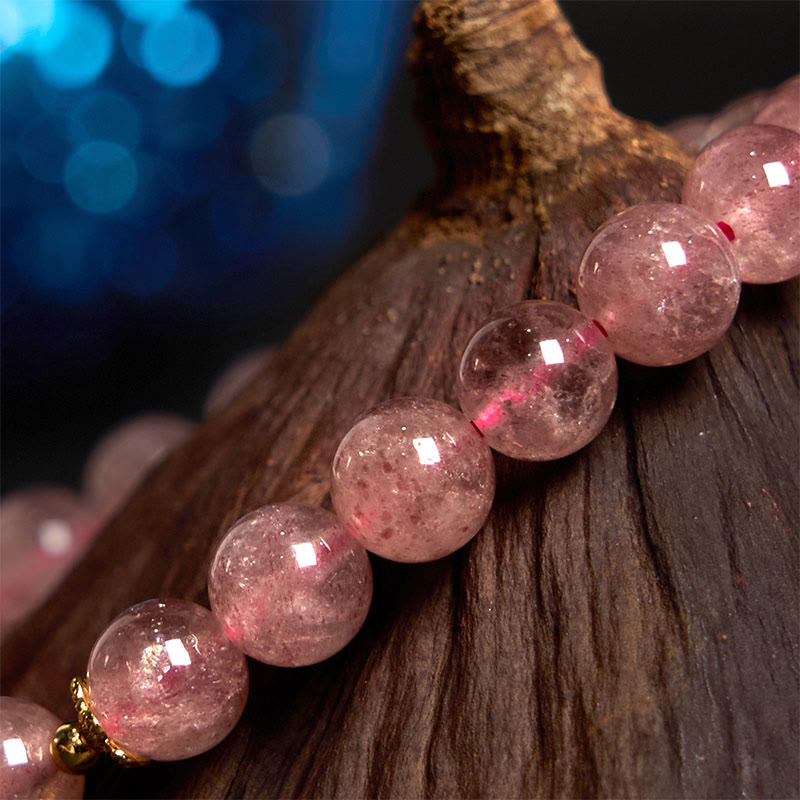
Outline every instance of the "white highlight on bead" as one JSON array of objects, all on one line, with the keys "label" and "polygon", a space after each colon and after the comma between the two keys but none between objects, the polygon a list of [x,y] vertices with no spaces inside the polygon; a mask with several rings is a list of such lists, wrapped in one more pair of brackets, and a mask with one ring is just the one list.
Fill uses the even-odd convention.
[{"label": "white highlight on bead", "polygon": [[420,464],[425,465],[430,465],[438,463],[441,459],[439,451],[434,439],[430,437],[413,438],[413,445],[417,452]]},{"label": "white highlight on bead", "polygon": [[313,566],[317,564],[316,554],[312,542],[305,542],[292,545],[297,563],[299,568],[304,568],[309,566]]},{"label": "white highlight on bead", "polygon": [[661,247],[668,265],[672,267],[682,266],[687,264],[687,258],[684,250],[680,242],[676,241],[661,242]]},{"label": "white highlight on bead", "polygon": [[6,761],[8,766],[17,766],[28,762],[28,757],[23,740],[19,738],[8,739],[3,742],[3,748]]},{"label": "white highlight on bead", "polygon": [[791,180],[784,164],[780,161],[764,163],[762,168],[766,176],[768,184],[771,188],[778,186],[787,186],[791,185]]},{"label": "white highlight on bead", "polygon": [[565,362],[565,358],[559,342],[555,339],[539,341],[539,345],[545,365],[559,364]]},{"label": "white highlight on bead", "polygon": [[192,661],[181,639],[175,638],[166,641],[164,645],[172,666],[186,666],[191,665]]},{"label": "white highlight on bead", "polygon": [[59,556],[68,552],[72,545],[73,537],[69,525],[62,520],[56,519],[47,519],[40,524],[38,531],[38,538],[40,547],[47,553],[54,556]]}]

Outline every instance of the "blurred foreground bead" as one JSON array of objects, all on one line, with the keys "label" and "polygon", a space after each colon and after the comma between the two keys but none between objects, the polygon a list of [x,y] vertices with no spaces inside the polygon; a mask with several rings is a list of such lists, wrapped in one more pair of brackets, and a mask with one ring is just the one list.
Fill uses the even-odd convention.
[{"label": "blurred foreground bead", "polygon": [[423,398],[399,398],[378,405],[361,416],[340,443],[333,461],[331,495],[335,511],[352,535],[368,550],[386,558],[403,562],[421,562],[434,560],[452,553],[472,538],[483,525],[491,507],[495,488],[495,470],[491,452],[479,433],[461,413],[445,403]]},{"label": "blurred foreground bead", "polygon": [[81,776],[69,774],[59,769],[51,756],[50,745],[53,736],[60,723],[59,719],[42,707],[30,701],[2,696],[0,700],[0,737],[2,741],[2,749],[0,753],[0,796],[5,800],[26,800],[30,798],[60,800],[78,799],[83,797],[85,779]]},{"label": "blurred foreground bead", "polygon": [[740,292],[738,269],[728,241],[718,227],[695,210],[679,204],[655,203],[630,207],[602,224],[588,244],[581,261],[577,284],[577,300],[582,311],[603,326],[616,354],[632,362],[652,366],[664,366],[686,362],[709,350],[724,334],[735,315]]},{"label": "blurred foreground bead", "polygon": [[207,609],[186,600],[168,599],[147,601],[131,607],[118,616],[99,637],[90,654],[86,682],[89,706],[108,738],[135,757],[164,761],[187,758],[206,751],[225,738],[238,721],[247,699],[248,675],[245,657],[224,635],[221,624]]},{"label": "blurred foreground bead", "polygon": [[118,425],[102,438],[89,455],[84,471],[83,482],[85,491],[89,499],[105,514],[113,513],[125,500],[150,470],[171,452],[176,449],[189,437],[196,426],[190,421],[176,415],[157,413],[147,413],[132,418]]},{"label": "blurred foreground bead", "polygon": [[249,656],[268,664],[289,667],[313,664],[332,656],[350,642],[362,626],[370,606],[372,595],[372,573],[367,553],[347,532],[334,514],[318,507],[306,505],[284,504],[262,507],[238,520],[224,538],[212,561],[209,577],[209,596],[213,612],[222,623],[227,636]]},{"label": "blurred foreground bead", "polygon": [[484,435],[490,447],[517,459],[542,461],[556,459],[577,451],[595,438],[607,421],[615,403],[617,388],[617,371],[614,353],[603,332],[588,318],[574,308],[554,302],[531,299],[495,313],[471,338],[461,359],[458,378],[458,394],[462,409]]},{"label": "blurred foreground bead", "polygon": [[783,281],[800,273],[800,134],[778,126],[752,125],[730,131],[707,146],[698,156],[689,170],[684,184],[682,202],[715,221],[723,221],[733,228],[735,238],[731,244],[739,264],[742,282],[769,283]]},{"label": "blurred foreground bead", "polygon": [[75,562],[79,559],[101,527],[101,519],[98,513],[87,505],[77,494],[65,488],[56,486],[36,486],[9,493],[0,504],[0,626],[4,634],[45,599]]},{"label": "blurred foreground bead", "polygon": [[203,410],[203,416],[207,418],[219,412],[227,406],[233,399],[266,365],[273,358],[277,351],[277,347],[269,345],[242,354],[228,364],[216,380],[209,391]]},{"label": "blurred foreground bead", "polygon": [[795,76],[774,90],[768,101],[762,108],[753,121],[754,124],[763,125],[773,125],[787,128],[800,134],[800,76]]}]

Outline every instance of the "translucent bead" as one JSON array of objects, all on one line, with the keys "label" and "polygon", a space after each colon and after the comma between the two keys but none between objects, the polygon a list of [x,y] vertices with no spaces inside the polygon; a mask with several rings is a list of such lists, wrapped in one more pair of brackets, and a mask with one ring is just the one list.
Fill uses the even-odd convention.
[{"label": "translucent bead", "polygon": [[313,664],[331,656],[347,645],[360,629],[368,613],[372,596],[372,572],[366,551],[348,534],[334,514],[316,506],[284,504],[263,507],[241,518],[225,536],[212,561],[209,578],[209,596],[213,612],[223,623],[226,636],[253,658],[272,665],[289,667]]},{"label": "translucent bead", "polygon": [[118,616],[98,638],[89,657],[87,683],[90,707],[109,738],[125,750],[137,757],[165,761],[187,758],[206,751],[222,740],[237,723],[246,702],[248,687],[248,674],[245,656],[225,636],[220,623],[209,610],[189,601],[169,599],[147,601],[131,607]]},{"label": "translucent bead", "polygon": [[61,721],[46,709],[30,701],[8,697],[0,697],[0,710],[0,796],[5,800],[27,800],[31,798],[59,800],[78,800],[83,797],[85,777],[68,774],[57,767],[50,753],[50,742]]},{"label": "translucent bead", "polygon": [[741,278],[744,282],[769,283],[785,280],[800,273],[800,135],[785,128],[763,125],[753,125],[735,129],[716,139],[699,154],[689,171],[683,189],[683,202],[715,221],[725,221],[736,235],[731,244],[739,263]]},{"label": "translucent bead", "polygon": [[117,426],[102,438],[89,455],[84,471],[83,482],[87,497],[105,514],[113,513],[152,468],[187,439],[195,427],[194,423],[177,415],[157,413],[145,413],[127,420]]},{"label": "translucent bead", "polygon": [[9,625],[15,624],[42,602],[89,545],[100,528],[101,517],[75,493],[63,487],[42,485],[19,490],[8,494],[0,504],[0,625],[6,633]]},{"label": "translucent bead", "polygon": [[421,562],[434,560],[450,554],[471,539],[483,525],[492,504],[495,486],[494,464],[491,452],[479,433],[462,414],[447,404],[430,399],[399,398],[375,406],[359,418],[340,443],[333,461],[331,491],[334,509],[349,531],[368,550],[389,559],[404,562]]},{"label": "translucent bead", "polygon": [[462,410],[482,432],[491,447],[514,458],[529,460],[549,460],[563,457],[587,445],[603,428],[614,406],[617,388],[617,372],[614,354],[603,332],[589,319],[574,308],[555,302],[533,300],[520,303],[495,313],[470,339],[460,362],[458,392]]},{"label": "translucent bead", "polygon": [[208,417],[218,413],[228,405],[233,399],[266,365],[274,356],[277,350],[275,346],[270,345],[246,352],[235,359],[223,370],[210,389],[203,410],[204,417]]},{"label": "translucent bead", "polygon": [[601,225],[587,246],[581,261],[577,283],[577,300],[582,311],[603,326],[617,355],[636,363],[653,366],[665,366],[688,361],[707,351],[724,335],[736,312],[740,291],[738,268],[727,239],[717,226],[693,209],[678,204],[656,203],[630,207]]},{"label": "translucent bead", "polygon": [[773,125],[787,128],[800,134],[800,76],[796,76],[785,82],[774,91],[767,102],[753,120],[754,124],[765,125]]}]

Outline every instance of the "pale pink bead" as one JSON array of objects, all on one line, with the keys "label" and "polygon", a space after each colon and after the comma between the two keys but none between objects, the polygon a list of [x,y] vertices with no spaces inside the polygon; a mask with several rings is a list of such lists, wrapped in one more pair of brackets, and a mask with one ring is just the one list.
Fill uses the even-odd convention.
[{"label": "pale pink bead", "polygon": [[351,534],[369,550],[385,558],[405,562],[429,561],[448,555],[468,542],[483,525],[492,504],[495,486],[494,464],[491,452],[479,433],[462,414],[447,404],[435,400],[418,398],[399,398],[375,406],[359,418],[340,443],[333,461],[331,491],[334,509]]},{"label": "pale pink bead", "polygon": [[753,91],[736,98],[727,104],[712,116],[700,142],[700,146],[703,147],[718,137],[736,128],[751,124],[754,118],[771,96],[772,92],[766,89]]},{"label": "pale pink bead", "polygon": [[636,363],[653,366],[663,366],[685,362],[709,350],[723,335],[733,319],[738,303],[740,287],[737,264],[727,240],[716,225],[691,208],[678,204],[654,203],[630,207],[601,225],[587,246],[581,261],[577,283],[577,300],[582,311],[603,326],[617,355]]},{"label": "pale pink bead", "polygon": [[293,504],[264,506],[242,517],[226,534],[212,561],[209,577],[209,595],[213,612],[222,621],[226,635],[249,656],[269,664],[288,667],[308,665],[328,658],[346,646],[361,628],[368,612],[372,596],[372,573],[367,553],[346,531],[334,514],[316,506]]},{"label": "pale pink bead", "polygon": [[790,129],[800,134],[800,76],[796,76],[778,87],[773,93],[753,121],[755,124],[766,125],[774,125]]},{"label": "pale pink bead", "polygon": [[689,171],[683,189],[683,202],[715,221],[723,221],[732,228],[735,236],[731,244],[739,263],[741,278],[744,282],[769,283],[781,281],[800,274],[800,134],[778,126],[753,125],[735,129],[716,139],[699,154]]},{"label": "pale pink bead", "polygon": [[41,485],[18,490],[7,495],[0,504],[0,623],[4,633],[42,602],[82,554],[100,529],[101,519],[98,513],[90,507],[75,493],[63,487]]},{"label": "pale pink bead", "polygon": [[458,393],[462,410],[482,432],[491,447],[514,458],[528,460],[550,460],[560,458],[578,450],[595,438],[607,421],[615,403],[617,388],[617,371],[614,353],[603,332],[588,318],[574,308],[556,302],[529,300],[494,313],[471,338],[461,358],[458,380]]},{"label": "pale pink bead", "polygon": [[695,152],[699,150],[706,142],[706,132],[711,119],[710,115],[695,115],[678,119],[664,126],[663,130],[668,133],[679,142]]},{"label": "pale pink bead", "polygon": [[209,610],[189,601],[174,599],[154,599],[132,606],[113,620],[96,642],[89,657],[87,683],[90,707],[108,736],[119,746],[137,756],[163,761],[187,758],[206,751],[222,740],[235,726],[245,706],[248,689],[248,671],[245,657],[224,635],[221,624]]},{"label": "pale pink bead", "polygon": [[275,346],[269,345],[244,353],[238,357],[227,366],[215,381],[208,393],[203,412],[204,417],[208,417],[217,413],[227,406],[233,399],[266,365],[274,356],[277,351]]},{"label": "pale pink bead", "polygon": [[50,743],[56,730],[62,722],[49,711],[31,701],[7,697],[0,697],[0,796],[5,800],[79,800],[83,797],[85,780],[84,776],[70,775],[57,767],[50,753]]},{"label": "pale pink bead", "polygon": [[162,413],[145,413],[127,420],[118,425],[102,438],[89,455],[84,471],[83,482],[87,496],[103,513],[112,513],[126,498],[152,468],[187,439],[195,428],[194,423],[177,415]]}]

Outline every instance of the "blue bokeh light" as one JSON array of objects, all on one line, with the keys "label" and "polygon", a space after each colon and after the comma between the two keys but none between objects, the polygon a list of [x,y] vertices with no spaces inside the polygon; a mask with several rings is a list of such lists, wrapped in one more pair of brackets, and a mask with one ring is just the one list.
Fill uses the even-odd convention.
[{"label": "blue bokeh light", "polygon": [[53,21],[55,9],[55,0],[0,0],[0,53],[7,52],[7,48],[13,48],[17,45],[23,46],[29,37],[46,33]]},{"label": "blue bokeh light", "polygon": [[92,5],[69,2],[58,2],[55,6],[53,23],[44,34],[37,37],[32,41],[32,51],[35,63],[41,77],[52,86],[66,89],[85,86],[95,80],[104,70],[112,54],[113,48],[113,32],[109,20],[100,9]]},{"label": "blue bokeh light", "polygon": [[142,131],[141,117],[133,103],[120,93],[110,90],[94,89],[82,95],[75,105],[69,118],[68,129],[71,141],[77,145],[95,139],[116,142],[133,151],[140,143]]},{"label": "blue bokeh light", "polygon": [[116,0],[118,6],[127,17],[140,23],[146,24],[162,22],[167,20],[174,16],[183,8],[187,0]]},{"label": "blue bokeh light", "polygon": [[271,191],[279,195],[297,196],[307,194],[322,184],[328,174],[332,155],[330,138],[317,122],[307,115],[291,113],[272,116],[258,127],[251,140],[250,153],[251,164],[258,179]]},{"label": "blue bokeh light", "polygon": [[123,207],[131,198],[136,190],[138,179],[136,163],[130,151],[118,143],[101,140],[93,140],[78,147],[69,158],[64,168],[64,182],[70,197],[77,206],[92,213],[100,214],[115,211]]},{"label": "blue bokeh light", "polygon": [[62,179],[64,166],[71,149],[70,144],[66,138],[62,119],[54,115],[40,114],[23,127],[17,140],[17,153],[22,164],[29,174],[41,181],[49,183],[59,183]]},{"label": "blue bokeh light", "polygon": [[141,40],[141,60],[150,74],[161,83],[173,87],[189,86],[202,82],[211,74],[219,62],[221,51],[221,38],[216,26],[208,15],[198,9],[183,9],[166,20],[147,27]]}]

